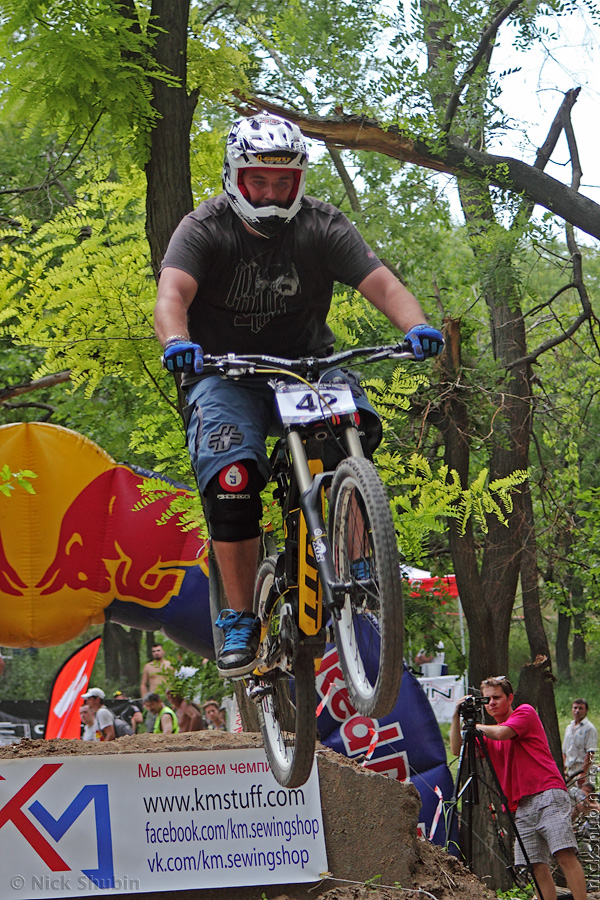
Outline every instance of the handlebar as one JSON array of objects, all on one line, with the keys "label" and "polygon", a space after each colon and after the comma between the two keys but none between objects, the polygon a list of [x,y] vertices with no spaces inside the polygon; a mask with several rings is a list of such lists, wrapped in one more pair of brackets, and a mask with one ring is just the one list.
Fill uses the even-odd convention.
[{"label": "handlebar", "polygon": [[205,354],[203,374],[219,374],[230,377],[246,375],[275,374],[279,371],[283,373],[297,374],[315,381],[324,370],[357,359],[362,359],[363,363],[370,363],[386,359],[398,359],[415,360],[409,342],[404,341],[398,344],[349,349],[322,357],[313,356],[289,359],[266,355],[237,355],[232,353],[221,355]]}]

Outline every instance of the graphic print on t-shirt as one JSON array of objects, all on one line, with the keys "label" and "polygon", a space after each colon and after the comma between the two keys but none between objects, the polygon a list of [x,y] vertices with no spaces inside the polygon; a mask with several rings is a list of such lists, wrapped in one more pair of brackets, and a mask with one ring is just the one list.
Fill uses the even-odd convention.
[{"label": "graphic print on t-shirt", "polygon": [[248,327],[254,333],[258,332],[274,317],[286,312],[286,298],[297,296],[300,291],[300,281],[295,265],[290,261],[267,264],[261,267],[259,260],[254,259],[249,262],[243,260],[238,263],[226,304],[235,310],[234,327]]}]

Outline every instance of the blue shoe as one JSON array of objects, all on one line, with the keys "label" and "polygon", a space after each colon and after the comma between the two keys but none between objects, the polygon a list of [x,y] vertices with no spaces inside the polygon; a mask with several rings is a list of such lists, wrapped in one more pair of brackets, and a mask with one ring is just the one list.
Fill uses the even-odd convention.
[{"label": "blue shoe", "polygon": [[253,613],[237,612],[229,609],[222,611],[215,623],[216,627],[223,629],[224,637],[224,643],[217,656],[217,667],[220,674],[224,677],[240,676],[251,673],[255,667],[260,637],[260,619],[255,617]]},{"label": "blue shoe", "polygon": [[361,558],[351,562],[350,568],[351,576],[361,581],[368,580],[371,576],[371,567],[368,559]]},{"label": "blue shoe", "polygon": [[353,561],[350,565],[350,573],[353,578],[357,580],[361,584],[355,586],[354,602],[357,608],[363,607],[372,612],[376,612],[379,608],[378,586],[373,579],[374,575],[371,558],[367,557],[363,557]]}]

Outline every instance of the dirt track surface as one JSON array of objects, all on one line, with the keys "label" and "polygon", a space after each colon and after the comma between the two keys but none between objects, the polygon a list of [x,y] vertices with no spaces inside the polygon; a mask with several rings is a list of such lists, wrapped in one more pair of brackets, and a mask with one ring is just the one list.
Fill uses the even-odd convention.
[{"label": "dirt track surface", "polygon": [[[420,801],[416,789],[373,773],[333,751],[323,748],[317,756],[327,851],[331,877],[316,885],[279,885],[260,888],[190,890],[140,894],[148,900],[158,900],[168,896],[176,900],[250,900],[308,900],[318,897],[322,900],[394,900],[432,897],[437,900],[492,900],[496,895],[487,889],[454,858],[429,843],[415,838]],[[58,756],[189,751],[256,748],[262,746],[260,735],[200,732],[171,736],[145,734],[121,738],[106,744],[64,740],[23,741],[18,745],[0,748],[0,759]],[[111,896],[131,899],[131,893]]]}]

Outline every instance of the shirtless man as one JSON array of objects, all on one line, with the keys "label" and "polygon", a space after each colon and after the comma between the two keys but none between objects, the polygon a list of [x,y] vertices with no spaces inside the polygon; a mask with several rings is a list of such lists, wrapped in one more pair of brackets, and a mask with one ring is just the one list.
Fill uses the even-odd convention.
[{"label": "shirtless man", "polygon": [[144,666],[142,674],[140,693],[142,698],[148,693],[159,693],[161,687],[165,682],[168,672],[173,668],[170,662],[164,658],[165,652],[161,643],[155,643],[152,648],[152,655],[153,659]]}]

